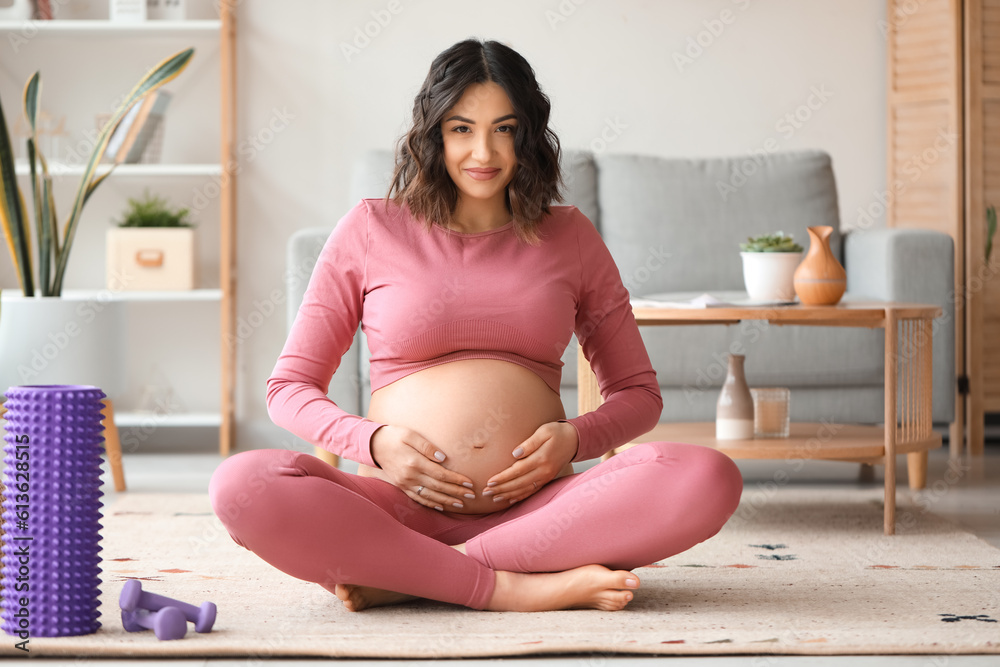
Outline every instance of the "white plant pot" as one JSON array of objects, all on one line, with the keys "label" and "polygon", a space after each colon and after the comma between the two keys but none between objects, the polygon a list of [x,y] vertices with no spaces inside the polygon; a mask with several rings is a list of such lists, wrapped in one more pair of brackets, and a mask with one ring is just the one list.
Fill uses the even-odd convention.
[{"label": "white plant pot", "polygon": [[98,296],[82,297],[25,297],[19,289],[0,292],[0,393],[5,393],[10,386],[35,385],[94,385],[112,399],[122,394],[126,384],[124,370],[124,304]]},{"label": "white plant pot", "polygon": [[794,272],[802,260],[802,253],[778,252],[749,252],[741,251],[745,286],[750,299],[760,301],[793,301],[796,297],[793,282]]},{"label": "white plant pot", "polygon": [[115,291],[140,290],[191,290],[194,286],[194,228],[124,228],[116,227],[108,230],[106,240],[106,288]]},{"label": "white plant pot", "polygon": [[13,0],[8,2],[4,2],[0,9],[0,20],[7,21],[11,21],[30,20],[33,15],[33,8],[31,0]]}]

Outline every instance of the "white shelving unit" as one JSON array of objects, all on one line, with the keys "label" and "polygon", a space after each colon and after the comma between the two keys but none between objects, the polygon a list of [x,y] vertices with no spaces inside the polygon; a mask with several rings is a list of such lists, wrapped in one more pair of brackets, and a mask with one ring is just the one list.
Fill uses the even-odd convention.
[{"label": "white shelving unit", "polygon": [[153,426],[157,428],[162,427],[220,427],[222,422],[220,413],[211,412],[193,412],[182,414],[175,414],[165,415],[153,412],[134,411],[130,412],[116,413],[115,418],[116,425],[120,428]]},{"label": "white shelving unit", "polygon": [[46,21],[0,21],[0,31],[8,32],[22,32],[26,35],[91,35],[101,37],[166,34],[181,36],[188,34],[205,34],[218,33],[223,27],[223,20],[187,20],[179,21],[151,20],[143,23],[117,22],[96,19],[58,20]]},{"label": "white shelving unit", "polygon": [[[141,39],[154,36],[205,38],[218,35],[220,120],[219,163],[123,164],[118,166],[110,180],[118,182],[134,178],[138,181],[144,179],[216,178],[219,189],[219,288],[155,292],[125,291],[114,292],[104,289],[63,289],[62,298],[85,300],[100,299],[141,303],[217,303],[220,316],[220,409],[216,411],[193,410],[182,414],[161,414],[138,411],[116,411],[115,424],[119,427],[219,427],[219,448],[222,455],[228,455],[233,446],[235,350],[230,343],[235,327],[235,213],[236,173],[226,174],[223,165],[235,164],[236,127],[235,52],[236,46],[235,1],[223,0],[216,5],[220,16],[218,20],[155,21],[129,23],[92,19],[37,21],[0,21],[0,39],[53,40],[63,38],[101,38],[103,43]],[[83,173],[83,165],[50,163],[49,170],[54,179],[78,177]],[[16,173],[21,176],[29,175],[28,164],[23,160],[15,164]],[[98,174],[104,173],[111,167],[107,164],[99,166]],[[85,57],[74,50],[73,57]]]},{"label": "white shelving unit", "polygon": [[[122,164],[115,168],[114,178],[135,177],[213,176],[221,176],[223,172],[221,164]],[[49,172],[53,177],[64,176],[82,176],[84,169],[83,165],[71,165],[49,162]],[[15,172],[19,175],[28,175],[30,171],[27,163],[23,161],[15,161]],[[97,169],[98,176],[110,170],[110,164],[100,164]]]},{"label": "white shelving unit", "polygon": [[175,291],[119,291],[115,292],[106,290],[79,290],[65,289],[62,293],[62,298],[71,298],[83,301],[94,301],[102,299],[118,301],[221,301],[224,295],[222,289],[209,289],[179,290]]}]

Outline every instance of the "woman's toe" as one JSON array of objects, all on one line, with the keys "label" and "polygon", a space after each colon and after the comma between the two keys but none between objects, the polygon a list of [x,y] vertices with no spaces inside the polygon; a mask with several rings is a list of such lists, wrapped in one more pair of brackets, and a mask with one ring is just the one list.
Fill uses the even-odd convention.
[{"label": "woman's toe", "polygon": [[640,582],[638,577],[630,571],[619,571],[615,573],[618,575],[620,584],[619,588],[626,589],[632,589],[637,588]]}]

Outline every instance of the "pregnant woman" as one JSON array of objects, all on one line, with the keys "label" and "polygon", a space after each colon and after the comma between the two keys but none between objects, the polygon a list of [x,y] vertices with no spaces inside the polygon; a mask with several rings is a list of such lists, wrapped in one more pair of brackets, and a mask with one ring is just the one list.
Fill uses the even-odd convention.
[{"label": "pregnant woman", "polygon": [[[577,474],[572,467],[648,432],[658,421],[663,400],[618,270],[594,225],[574,206],[560,206],[559,142],[548,126],[550,105],[527,61],[498,42],[466,40],[439,54],[413,104],[413,125],[398,144],[393,182],[385,199],[363,199],[338,222],[321,253],[288,338],[267,383],[267,407],[274,422],[306,440],[360,464],[358,476],[344,472],[307,453],[276,449],[250,450],[227,458],[214,473],[209,490],[214,510],[237,543],[291,576],[317,583],[336,595],[350,611],[424,597],[484,610],[535,611],[577,608],[622,609],[641,583],[631,570],[679,553],[717,533],[737,507],[743,483],[735,463],[712,448],[660,441],[639,445]],[[367,418],[349,414],[326,397],[330,382],[361,323],[371,352],[371,399]],[[574,331],[598,379],[604,402],[597,410],[567,420],[559,394],[562,357]]]}]

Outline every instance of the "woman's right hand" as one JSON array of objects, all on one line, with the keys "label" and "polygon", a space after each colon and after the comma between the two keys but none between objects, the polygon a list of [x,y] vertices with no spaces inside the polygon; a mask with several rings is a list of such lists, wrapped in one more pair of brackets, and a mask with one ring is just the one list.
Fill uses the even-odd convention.
[{"label": "woman's right hand", "polygon": [[468,477],[441,466],[447,456],[433,444],[417,432],[404,426],[384,425],[374,431],[371,441],[371,453],[374,460],[391,482],[406,493],[410,498],[423,505],[442,511],[446,508],[461,508],[468,494],[474,497],[472,481]]}]

